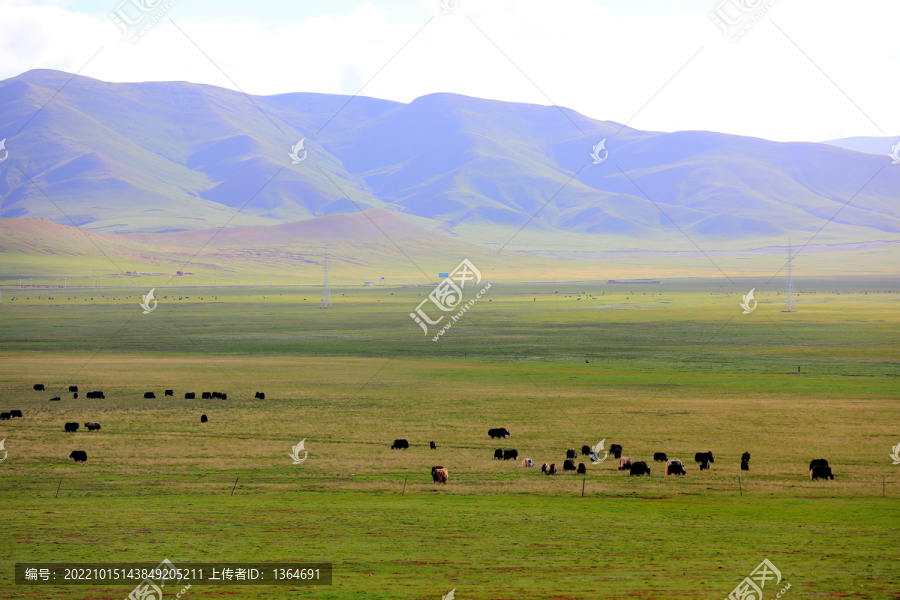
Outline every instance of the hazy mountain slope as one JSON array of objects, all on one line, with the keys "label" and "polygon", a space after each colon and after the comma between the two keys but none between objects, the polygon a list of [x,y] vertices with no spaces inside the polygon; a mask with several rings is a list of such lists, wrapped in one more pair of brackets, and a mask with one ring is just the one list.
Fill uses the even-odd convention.
[{"label": "hazy mountain slope", "polygon": [[[424,225],[478,241],[490,230],[494,243],[502,243],[528,222],[515,244],[543,244],[552,239],[615,246],[630,238],[661,246],[686,240],[676,227],[698,239],[733,244],[812,234],[836,214],[822,236],[833,242],[889,238],[900,231],[900,209],[895,200],[900,174],[888,157],[861,153],[825,144],[785,143],[707,132],[646,133],[589,118],[565,109],[478,99],[451,94],[430,94],[406,104],[368,98],[299,93],[249,99],[239,92],[182,82],[114,84],[77,76],[35,116],[71,75],[42,69],[0,82],[0,139],[6,136],[10,158],[0,165],[0,217],[37,216],[68,224],[68,218],[90,230],[116,232],[187,230],[214,227],[292,222],[373,207],[386,208]],[[609,158],[595,165],[589,155],[592,146],[604,139]],[[303,138],[307,159],[293,165],[288,151]]]}]

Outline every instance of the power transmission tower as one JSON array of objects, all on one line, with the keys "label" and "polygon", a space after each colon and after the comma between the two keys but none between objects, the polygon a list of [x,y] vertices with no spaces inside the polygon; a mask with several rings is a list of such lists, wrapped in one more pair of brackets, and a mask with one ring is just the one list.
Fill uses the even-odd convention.
[{"label": "power transmission tower", "polygon": [[787,272],[787,278],[784,302],[782,312],[796,312],[796,306],[794,290],[793,273],[792,267],[793,259],[791,244],[789,240]]},{"label": "power transmission tower", "polygon": [[320,306],[323,309],[332,307],[331,298],[329,279],[329,269],[328,250],[326,245],[325,251],[324,272],[324,276],[322,296]]}]

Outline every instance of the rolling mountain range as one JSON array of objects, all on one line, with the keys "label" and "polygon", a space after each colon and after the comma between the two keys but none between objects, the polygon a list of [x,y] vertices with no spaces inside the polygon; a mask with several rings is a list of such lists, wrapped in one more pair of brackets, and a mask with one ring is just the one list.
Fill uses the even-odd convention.
[{"label": "rolling mountain range", "polygon": [[[900,167],[889,158],[819,143],[783,143],[704,131],[647,132],[589,118],[569,109],[480,99],[445,93],[426,95],[407,104],[370,98],[304,93],[249,97],[226,89],[183,82],[110,83],[50,70],[35,70],[0,82],[0,135],[10,156],[0,164],[0,217],[38,217],[100,233],[172,232],[224,227],[277,225],[380,207],[424,228],[475,243],[501,246],[515,236],[511,249],[691,246],[687,239],[728,248],[807,239],[828,222],[816,242],[841,243],[895,239],[900,229]],[[302,138],[306,159],[294,165],[289,152]],[[595,164],[589,153],[603,139],[602,162]]]}]

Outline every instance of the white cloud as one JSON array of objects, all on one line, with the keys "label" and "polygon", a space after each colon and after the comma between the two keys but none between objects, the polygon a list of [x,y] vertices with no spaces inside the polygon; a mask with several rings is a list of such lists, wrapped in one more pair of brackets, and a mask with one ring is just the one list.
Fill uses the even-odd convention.
[{"label": "white cloud", "polygon": [[[348,94],[375,76],[362,94],[407,102],[424,94],[443,91],[513,101],[550,104],[529,78],[557,103],[595,118],[625,122],[656,94],[630,124],[636,128],[656,130],[706,129],[783,140],[817,140],[854,135],[883,135],[861,110],[889,135],[900,134],[896,105],[899,54],[892,25],[900,19],[900,3],[878,0],[851,8],[836,0],[824,0],[813,5],[795,0],[779,0],[768,14],[821,69],[827,77],[765,17],[737,43],[727,40],[705,13],[619,15],[590,0],[573,0],[551,4],[536,0],[483,0],[465,3],[452,15],[437,15],[388,65],[384,65],[426,22],[391,22],[386,13],[366,2],[348,14],[263,26],[271,20],[253,18],[253,6],[241,20],[179,18],[177,2],[169,14],[200,48],[244,90],[255,95],[302,91]],[[4,8],[0,29],[0,77],[11,77],[35,67],[77,71],[101,46],[105,48],[81,74],[108,81],[183,80],[233,88],[228,79],[164,17],[139,42],[126,41],[111,20],[53,6],[15,1]],[[476,23],[528,76],[523,75],[472,23]],[[664,84],[702,47],[695,59],[663,89]]]}]

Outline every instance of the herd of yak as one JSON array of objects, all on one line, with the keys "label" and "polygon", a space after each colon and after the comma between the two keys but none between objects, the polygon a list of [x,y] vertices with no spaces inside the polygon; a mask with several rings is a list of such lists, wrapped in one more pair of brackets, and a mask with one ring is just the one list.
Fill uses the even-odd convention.
[{"label": "herd of yak", "polygon": [[[87,451],[75,450],[70,453],[68,459],[78,463],[87,463]],[[7,412],[0,412],[0,420],[6,420],[23,417],[22,410],[11,410]],[[227,394],[216,392],[202,392],[201,399],[216,399],[227,400]],[[77,432],[81,425],[77,422],[67,422],[64,426],[64,432]],[[101,424],[97,422],[87,422],[83,425],[90,431],[101,430]],[[86,394],[87,398],[106,399],[103,391],[93,391]],[[73,399],[78,399],[78,387],[73,385],[68,388],[69,392],[73,394]],[[155,392],[144,392],[144,399],[156,399]],[[35,384],[32,388],[36,391],[45,391],[45,384]],[[184,399],[196,399],[196,393],[190,392],[184,395]],[[265,393],[256,392],[255,398],[265,400]],[[208,417],[203,413],[200,418],[200,423],[208,423]],[[174,396],[173,390],[165,390],[164,395],[168,397]],[[60,401],[61,397],[53,397],[49,401]]]},{"label": "herd of yak", "polygon": [[[619,462],[618,471],[627,471],[633,476],[650,475],[651,469],[645,461],[634,461],[629,457],[622,457],[622,446],[618,444],[611,444],[609,451]],[[669,459],[665,453],[654,453],[653,461],[665,462],[665,475],[687,475],[683,462],[677,459]],[[824,479],[835,479],[826,459],[813,459],[809,466],[811,480]],[[575,448],[571,448],[566,451],[566,457],[563,463],[563,471],[574,471],[578,474],[585,475],[587,471],[584,463],[575,464],[577,453]],[[700,464],[700,470],[709,470],[714,462],[713,452],[709,451],[695,453],[695,462]],[[434,466],[431,471],[434,483],[449,483],[449,473],[447,469],[441,466]],[[494,460],[518,460],[518,450],[495,449]],[[492,428],[487,432],[491,439],[511,437],[511,433],[505,428]],[[542,475],[554,475],[559,472],[556,463],[544,463],[541,468]],[[74,450],[68,459],[83,463],[87,461],[86,451]],[[227,400],[227,394],[216,392],[202,392],[201,399],[218,399]],[[0,412],[0,420],[23,417],[21,410],[11,410],[7,412]],[[390,449],[409,449],[409,442],[405,439],[395,439]],[[750,452],[744,452],[741,459],[741,471],[749,471]],[[66,422],[64,428],[64,432],[77,432],[81,425],[76,422]],[[85,427],[90,431],[101,430],[101,425],[97,422],[85,422]],[[88,398],[105,399],[103,391],[93,391],[86,394]],[[536,465],[531,458],[523,458],[522,467],[532,468]],[[591,446],[585,445],[581,449],[582,456],[590,456],[592,452]],[[73,394],[73,398],[78,399],[78,386],[69,386],[69,392]],[[155,392],[145,392],[144,399],[156,399]],[[184,394],[184,399],[196,399],[195,392],[189,392]],[[45,391],[44,384],[35,384],[32,388],[37,391]],[[254,398],[265,400],[265,394],[257,391]],[[203,414],[200,419],[201,423],[209,422],[207,415]],[[170,397],[174,395],[173,390],[165,390],[164,395]],[[438,446],[431,440],[430,449],[434,450]],[[59,401],[60,397],[53,397],[50,401]]]},{"label": "herd of yak", "polygon": [[[612,444],[609,451],[619,462],[618,471],[627,471],[633,476],[650,475],[651,469],[645,461],[634,461],[629,457],[622,457],[622,445]],[[669,459],[665,453],[657,452],[652,459],[657,462],[665,462],[665,475],[686,476],[684,464],[679,459]],[[835,479],[826,459],[813,459],[809,467],[811,480],[824,479]],[[571,448],[566,451],[566,457],[563,463],[563,471],[574,471],[581,476],[588,472],[584,463],[575,464],[577,453],[575,448]],[[695,462],[700,464],[700,470],[709,470],[714,462],[713,452],[709,451],[695,453]],[[449,471],[442,466],[434,466],[431,470],[433,482],[446,484],[449,480]],[[514,449],[495,449],[494,460],[518,460],[518,451]],[[507,428],[492,428],[487,433],[492,439],[512,436]],[[545,475],[557,475],[558,469],[556,463],[544,463],[541,468],[541,473]],[[395,439],[390,449],[409,449],[409,442],[405,439]],[[749,471],[750,452],[743,452],[741,459],[741,471]],[[526,468],[532,468],[536,465],[531,458],[524,458],[521,465]],[[581,449],[582,456],[592,456],[592,448],[585,444]],[[430,449],[436,449],[436,442],[430,441]]]}]

